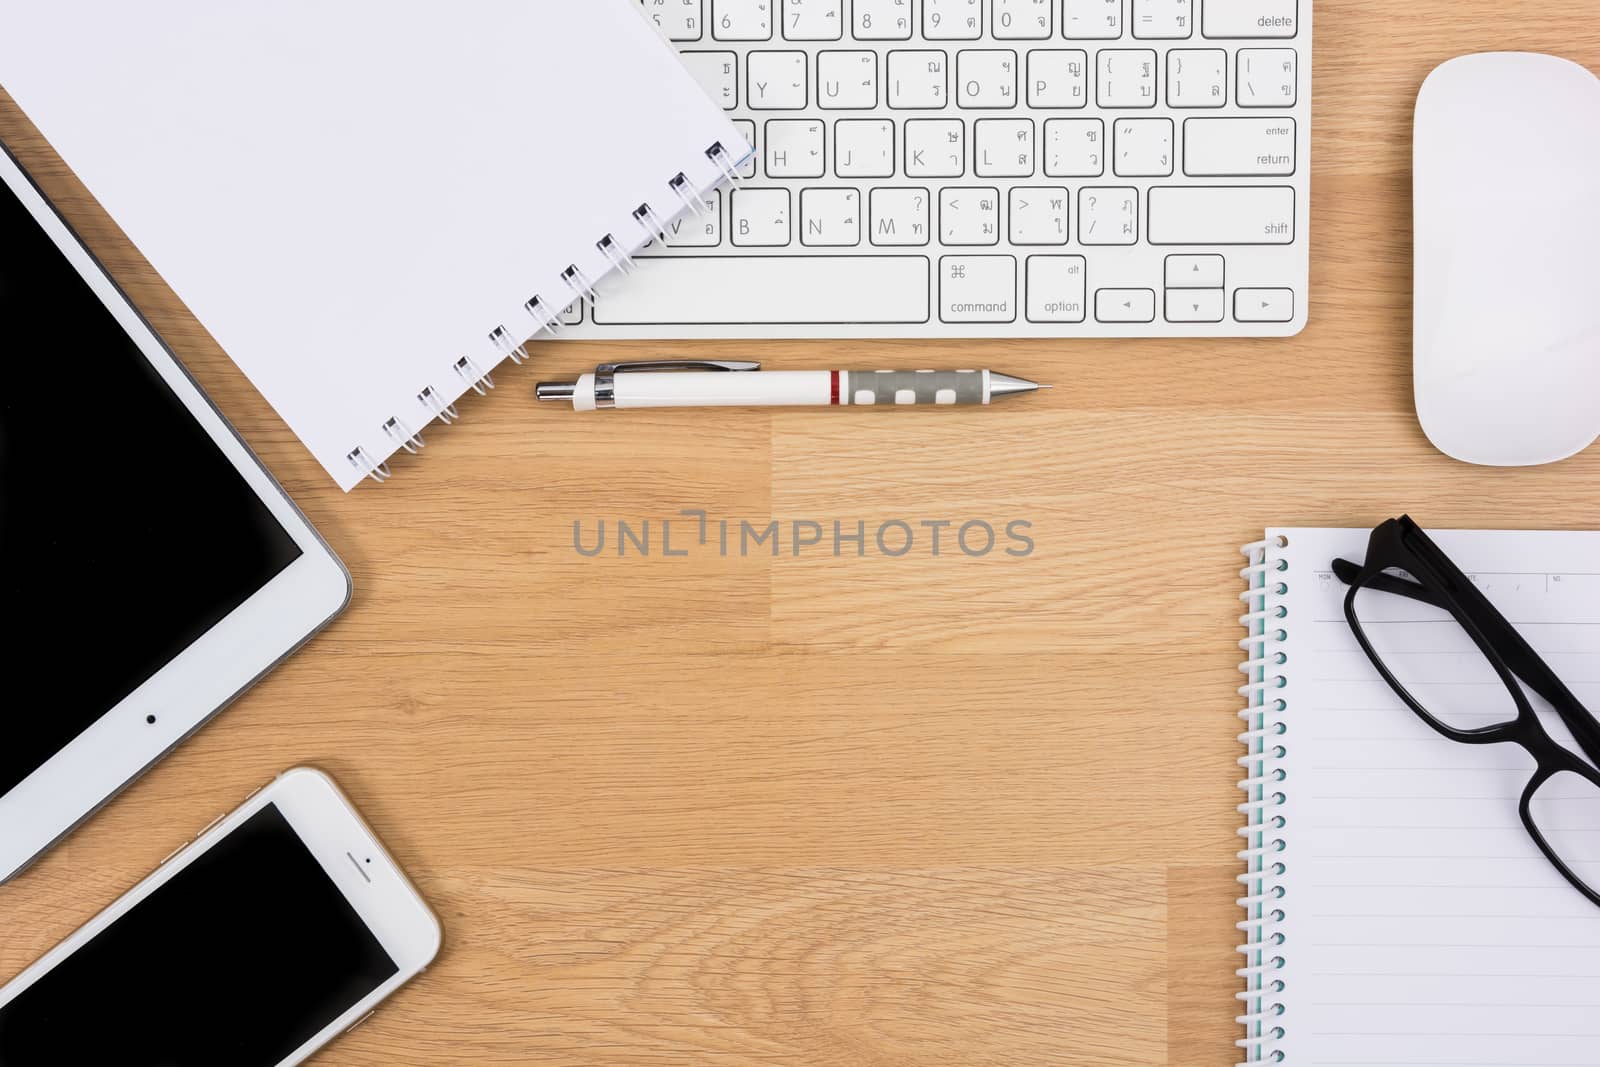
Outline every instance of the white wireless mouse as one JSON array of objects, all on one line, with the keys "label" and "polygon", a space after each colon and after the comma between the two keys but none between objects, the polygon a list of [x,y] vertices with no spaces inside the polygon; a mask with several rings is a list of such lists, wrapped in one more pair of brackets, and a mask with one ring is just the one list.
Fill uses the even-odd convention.
[{"label": "white wireless mouse", "polygon": [[1414,383],[1417,413],[1428,438],[1446,455],[1479,465],[1516,466],[1554,462],[1582,450],[1600,436],[1600,80],[1581,66],[1556,57],[1522,53],[1490,53],[1457,58],[1438,67],[1425,81],[1416,106],[1414,161],[1415,238]]}]

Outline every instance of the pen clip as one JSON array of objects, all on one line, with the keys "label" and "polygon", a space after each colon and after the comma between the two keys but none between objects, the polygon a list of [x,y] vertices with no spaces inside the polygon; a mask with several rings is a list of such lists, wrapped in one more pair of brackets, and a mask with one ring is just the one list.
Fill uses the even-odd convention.
[{"label": "pen clip", "polygon": [[759,371],[761,363],[752,361],[706,360],[668,360],[633,361],[598,364],[594,373],[594,391],[596,407],[600,409],[615,408],[615,379],[617,374],[623,372],[668,371],[709,371],[740,372]]},{"label": "pen clip", "polygon": [[692,360],[657,360],[603,363],[598,365],[595,370],[596,377],[613,376],[620,371],[639,371],[700,370],[737,372],[742,371],[758,371],[761,363],[752,361]]}]

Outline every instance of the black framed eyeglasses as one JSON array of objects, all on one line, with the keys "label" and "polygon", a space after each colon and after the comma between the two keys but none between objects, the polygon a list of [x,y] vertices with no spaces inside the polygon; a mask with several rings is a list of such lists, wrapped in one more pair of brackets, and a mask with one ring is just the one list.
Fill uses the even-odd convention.
[{"label": "black framed eyeglasses", "polygon": [[[1600,907],[1600,741],[1600,724],[1488,599],[1408,515],[1382,523],[1371,534],[1364,563],[1333,560],[1334,574],[1349,587],[1344,600],[1344,614],[1360,647],[1398,698],[1434,731],[1455,742],[1474,745],[1512,743],[1524,749],[1536,764],[1517,805],[1521,821],[1537,846],[1573,887]],[[1477,654],[1443,655],[1408,646],[1416,628],[1399,624],[1416,618],[1409,600],[1444,611],[1465,632]],[[1528,697],[1529,689],[1551,705],[1591,764],[1550,737]],[[1578,825],[1573,821],[1574,799],[1595,801]]]}]

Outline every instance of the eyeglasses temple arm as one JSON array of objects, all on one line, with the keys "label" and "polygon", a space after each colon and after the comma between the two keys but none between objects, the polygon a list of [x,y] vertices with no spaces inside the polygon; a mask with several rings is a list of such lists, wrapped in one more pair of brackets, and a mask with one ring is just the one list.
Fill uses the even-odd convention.
[{"label": "eyeglasses temple arm", "polygon": [[[1477,612],[1474,620],[1514,674],[1551,704],[1572,732],[1576,741],[1593,762],[1600,766],[1600,725],[1576,697],[1496,609],[1489,605],[1488,612]],[[1379,574],[1369,578],[1363,583],[1365,587],[1401,596],[1447,610],[1444,598],[1418,583],[1387,574]],[[1348,560],[1335,559],[1332,566],[1336,576],[1347,585],[1353,585],[1360,575],[1362,569]]]},{"label": "eyeglasses temple arm", "polygon": [[[1386,574],[1378,574],[1365,581],[1365,587],[1402,596],[1437,607],[1446,608],[1443,600],[1427,588],[1417,583]],[[1344,559],[1335,559],[1332,566],[1336,576],[1346,585],[1354,585],[1362,569],[1357,565]]]}]

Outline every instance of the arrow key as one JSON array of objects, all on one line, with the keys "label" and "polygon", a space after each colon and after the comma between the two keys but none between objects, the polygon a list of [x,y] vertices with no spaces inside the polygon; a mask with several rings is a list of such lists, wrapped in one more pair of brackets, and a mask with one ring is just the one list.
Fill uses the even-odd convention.
[{"label": "arrow key", "polygon": [[1169,289],[1165,293],[1165,313],[1167,321],[1173,323],[1205,323],[1210,324],[1222,322],[1225,316],[1226,295],[1223,289]]},{"label": "arrow key", "polygon": [[1234,317],[1240,322],[1288,323],[1294,319],[1295,298],[1293,290],[1284,288],[1243,288],[1236,290]]},{"label": "arrow key", "polygon": [[1149,323],[1154,321],[1156,297],[1154,290],[1146,289],[1101,289],[1096,291],[1095,318],[1102,323]]},{"label": "arrow key", "polygon": [[1225,261],[1222,255],[1168,255],[1165,264],[1166,288],[1222,289],[1224,285]]}]

